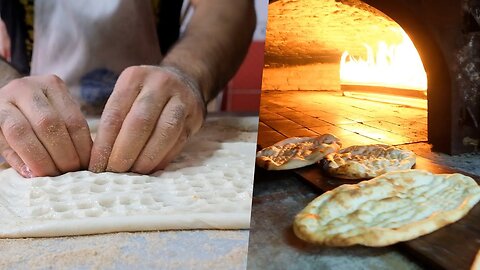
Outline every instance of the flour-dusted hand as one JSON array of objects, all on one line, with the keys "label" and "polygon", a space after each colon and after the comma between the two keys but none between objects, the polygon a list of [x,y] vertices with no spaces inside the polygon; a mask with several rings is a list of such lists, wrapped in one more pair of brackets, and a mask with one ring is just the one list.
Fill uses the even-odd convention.
[{"label": "flour-dusted hand", "polygon": [[103,112],[92,150],[89,169],[95,172],[107,171],[118,172],[130,171],[145,174],[164,168],[182,149],[188,137],[197,131],[202,125],[205,115],[205,103],[215,98],[219,92],[235,74],[248,50],[255,27],[255,12],[253,0],[212,0],[208,1],[191,1],[193,13],[191,19],[182,35],[162,57],[161,66],[134,66],[126,69],[120,76]]},{"label": "flour-dusted hand", "polygon": [[18,79],[12,81],[0,89],[0,153],[11,166],[24,177],[45,176],[53,176],[66,172],[78,170],[88,166],[92,141],[87,123],[81,112],[79,107],[70,96],[64,83],[61,79],[53,75],[35,76]]},{"label": "flour-dusted hand", "polygon": [[197,132],[203,123],[205,115],[205,103],[197,84],[178,69],[171,67],[145,66],[132,66],[123,71],[119,78],[102,114],[101,120],[92,150],[89,170],[96,172],[108,171],[117,172],[125,172],[130,171],[145,174],[164,168],[182,149],[189,136]]}]

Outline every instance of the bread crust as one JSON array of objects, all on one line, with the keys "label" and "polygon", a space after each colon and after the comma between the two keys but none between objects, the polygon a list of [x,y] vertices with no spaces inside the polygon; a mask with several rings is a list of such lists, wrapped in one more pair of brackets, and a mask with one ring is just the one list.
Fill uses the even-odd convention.
[{"label": "bread crust", "polygon": [[352,185],[343,185],[320,196],[315,199],[295,217],[293,228],[296,235],[305,241],[320,245],[335,246],[345,246],[360,245],[376,247],[389,245],[403,241],[407,241],[432,232],[448,224],[455,222],[465,216],[469,211],[480,199],[480,187],[472,178],[459,174],[434,174],[421,170],[406,170],[387,173],[379,177]]},{"label": "bread crust", "polygon": [[329,134],[324,134],[317,137],[294,137],[283,140],[272,145],[257,152],[256,159],[256,163],[258,166],[268,170],[286,170],[304,167],[313,164],[322,159],[329,154],[338,151],[341,146],[340,140],[333,135]]},{"label": "bread crust", "polygon": [[352,146],[342,149],[335,153],[331,153],[326,157],[327,163],[325,167],[328,173],[332,176],[343,179],[369,179],[391,171],[410,169],[416,162],[416,155],[411,151],[398,148],[393,146],[380,144],[374,144],[372,145],[360,145]]}]

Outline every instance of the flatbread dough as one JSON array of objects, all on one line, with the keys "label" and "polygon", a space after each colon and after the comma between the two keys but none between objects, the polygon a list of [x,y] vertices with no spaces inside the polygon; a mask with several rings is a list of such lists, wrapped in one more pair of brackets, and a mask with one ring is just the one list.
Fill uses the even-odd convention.
[{"label": "flatbread dough", "polygon": [[326,134],[316,137],[294,137],[283,140],[269,147],[263,149],[257,152],[256,163],[258,166],[268,170],[286,170],[304,167],[313,164],[322,159],[328,154],[339,150],[341,146],[339,139],[330,134]]},{"label": "flatbread dough", "polygon": [[401,149],[393,146],[378,144],[373,145],[364,145],[352,146],[342,149],[335,153],[329,154],[326,158],[326,169],[330,175],[338,178],[347,179],[367,179],[379,176],[387,172],[398,170],[403,170],[412,168],[416,161],[416,156],[412,151]]},{"label": "flatbread dough", "polygon": [[387,173],[379,177],[352,185],[344,185],[323,194],[314,200],[295,217],[293,226],[295,234],[300,238],[312,243],[330,246],[349,246],[358,244],[368,246],[386,246],[402,241],[407,241],[432,232],[465,216],[468,212],[480,199],[480,187],[472,178],[459,174],[434,174],[420,170],[407,170]]},{"label": "flatbread dough", "polygon": [[[86,171],[68,173],[57,177],[41,177],[25,180],[12,169],[3,170],[0,174],[0,237],[36,237],[92,234],[125,231],[138,231],[180,229],[249,229],[254,165],[256,131],[245,130],[240,126],[234,127],[223,125],[223,120],[209,119],[202,130],[189,142],[177,159],[164,170],[151,175],[104,173],[96,174]],[[236,117],[228,121],[231,126]],[[256,117],[251,121],[258,121]]]}]

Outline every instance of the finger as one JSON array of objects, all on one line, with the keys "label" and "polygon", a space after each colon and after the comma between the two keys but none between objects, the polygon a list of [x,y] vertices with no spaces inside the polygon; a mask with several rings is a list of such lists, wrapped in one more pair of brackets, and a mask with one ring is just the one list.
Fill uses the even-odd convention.
[{"label": "finger", "polygon": [[[165,107],[165,111],[169,109],[165,105],[168,101],[167,95],[160,95],[156,94],[145,86],[142,91],[138,96],[130,111],[127,115],[118,136],[115,141],[106,171],[121,172],[125,172],[130,169],[147,142],[156,126],[160,116]],[[156,88],[154,91],[158,91]]]},{"label": "finger", "polygon": [[58,175],[59,172],[48,152],[39,140],[33,130],[29,122],[19,110],[12,104],[6,104],[2,106],[4,108],[0,115],[0,128],[7,143],[22,160],[31,171],[33,176],[51,176]]},{"label": "finger", "polygon": [[152,173],[156,171],[165,169],[180,153],[183,149],[188,139],[189,136],[185,131],[180,137],[173,147],[165,156],[163,160],[152,170],[149,172]]},{"label": "finger", "polygon": [[159,119],[156,127],[151,137],[145,146],[134,165],[132,171],[145,174],[150,172],[162,161],[177,142],[185,126],[186,110],[185,106],[177,98],[172,97],[166,105]]},{"label": "finger", "polygon": [[71,140],[76,153],[80,161],[80,168],[85,169],[88,167],[92,145],[93,144],[87,122],[81,111],[79,106],[76,104],[68,93],[66,86],[63,81],[60,80],[59,84],[60,88],[55,92],[50,88],[46,89],[45,94],[53,107],[57,112],[61,112],[59,115],[66,127],[66,129]]},{"label": "finger", "polygon": [[141,70],[136,68],[127,68],[120,76],[110,98],[109,98],[102,114],[97,133],[93,144],[89,166],[89,170],[96,172],[101,172],[105,171],[115,141],[122,126],[123,121],[132,106],[142,87],[141,83],[138,83],[137,79],[141,74]]},{"label": "finger", "polygon": [[[28,97],[16,97],[14,101],[19,109],[29,122],[38,139],[43,145],[56,165],[57,169],[63,172],[68,172],[80,169],[80,161],[66,127],[58,111],[57,112],[43,92],[39,91],[32,91]],[[48,83],[50,84],[57,85],[54,83]],[[45,90],[48,91],[56,91],[54,90]],[[25,94],[28,95],[27,90]]]},{"label": "finger", "polygon": [[26,178],[32,178],[33,174],[31,170],[27,167],[23,161],[18,155],[8,144],[5,138],[1,132],[0,133],[0,153],[7,163],[13,168],[21,175]]}]

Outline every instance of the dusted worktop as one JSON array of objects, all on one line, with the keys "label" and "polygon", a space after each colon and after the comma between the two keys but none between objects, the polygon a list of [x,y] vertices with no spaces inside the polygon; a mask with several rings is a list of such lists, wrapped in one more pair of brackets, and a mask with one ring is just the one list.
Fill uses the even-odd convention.
[{"label": "dusted worktop", "polygon": [[[123,232],[97,235],[66,237],[11,239],[0,239],[0,269],[65,269],[130,269],[134,268],[141,269],[151,268],[174,269],[245,269],[249,234],[248,230],[173,230],[171,231],[137,232],[129,233]],[[258,118],[250,116],[241,117],[237,115],[216,114],[208,118],[205,126],[213,125],[220,126],[222,131],[228,135],[230,141],[255,142]],[[98,120],[94,119],[89,121],[93,133]],[[253,168],[244,168],[251,171],[253,177]]]}]

